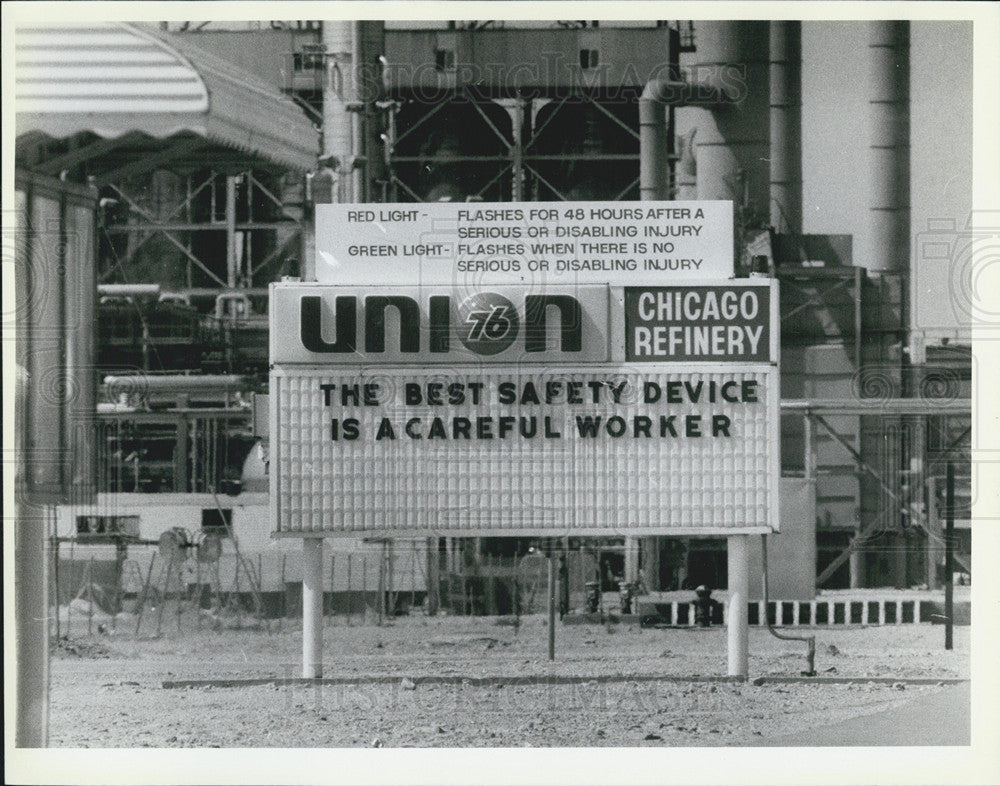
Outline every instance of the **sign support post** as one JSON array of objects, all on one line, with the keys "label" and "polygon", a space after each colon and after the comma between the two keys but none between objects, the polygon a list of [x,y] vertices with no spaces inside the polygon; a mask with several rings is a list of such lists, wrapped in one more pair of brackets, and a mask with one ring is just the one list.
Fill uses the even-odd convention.
[{"label": "sign support post", "polygon": [[322,675],[322,653],[323,625],[322,613],[323,585],[322,575],[323,553],[323,539],[318,537],[305,537],[303,541],[303,578],[302,589],[303,637],[303,666],[302,677],[308,679],[319,679]]},{"label": "sign support post", "polygon": [[727,538],[728,583],[730,593],[727,618],[728,648],[728,676],[748,677],[748,619],[747,606],[749,587],[749,535],[732,535]]}]

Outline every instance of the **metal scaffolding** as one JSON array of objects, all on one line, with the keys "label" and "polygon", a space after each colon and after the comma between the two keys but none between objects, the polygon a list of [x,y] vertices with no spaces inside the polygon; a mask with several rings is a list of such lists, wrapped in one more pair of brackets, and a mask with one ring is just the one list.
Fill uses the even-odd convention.
[{"label": "metal scaffolding", "polygon": [[[908,567],[906,539],[911,532],[919,532],[923,551],[924,584],[933,587],[940,583],[935,567],[945,545],[937,513],[936,490],[941,489],[946,465],[951,459],[967,460],[971,446],[971,402],[954,394],[937,398],[882,398],[847,400],[819,399],[782,401],[782,414],[800,414],[805,420],[804,475],[812,479],[817,471],[815,439],[816,425],[854,460],[858,479],[866,478],[874,484],[877,498],[873,515],[862,516],[850,542],[816,576],[816,587],[822,587],[842,565],[882,535],[903,539],[903,545],[894,543],[891,547],[898,564],[893,566],[896,584],[907,585]],[[875,457],[862,455],[828,420],[831,416],[879,417],[885,435],[883,452]],[[956,561],[971,574],[969,558],[956,555]],[[964,496],[968,499],[970,477],[963,477]],[[852,565],[852,573],[859,571],[857,565]]]},{"label": "metal scaffolding", "polygon": [[576,90],[554,97],[516,98],[486,96],[466,87],[441,94],[432,104],[407,98],[381,103],[386,112],[385,154],[388,167],[388,201],[436,201],[442,199],[470,201],[536,201],[584,199],[630,200],[638,198],[639,170],[638,95],[603,100],[599,93]]}]

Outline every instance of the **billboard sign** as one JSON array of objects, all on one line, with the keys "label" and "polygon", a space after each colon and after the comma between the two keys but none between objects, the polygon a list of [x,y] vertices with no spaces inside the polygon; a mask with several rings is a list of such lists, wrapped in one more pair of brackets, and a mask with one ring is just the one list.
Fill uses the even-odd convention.
[{"label": "billboard sign", "polygon": [[777,284],[766,279],[658,286],[496,287],[465,293],[437,286],[347,287],[294,283],[272,284],[271,471],[273,518],[278,535],[383,535],[734,534],[777,530],[778,432]]}]

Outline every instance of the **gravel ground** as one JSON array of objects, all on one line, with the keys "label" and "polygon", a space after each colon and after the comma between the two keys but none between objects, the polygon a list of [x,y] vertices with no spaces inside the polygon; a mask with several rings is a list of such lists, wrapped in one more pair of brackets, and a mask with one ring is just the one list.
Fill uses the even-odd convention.
[{"label": "gravel ground", "polygon": [[[547,661],[547,632],[543,616],[525,617],[516,628],[508,619],[411,616],[378,625],[327,624],[324,642],[324,678],[392,677],[382,684],[210,686],[164,688],[164,681],[298,677],[302,639],[297,624],[270,622],[270,630],[196,630],[192,619],[167,626],[162,637],[133,637],[134,621],[120,618],[114,632],[104,620],[106,633],[63,639],[54,649],[51,665],[50,745],[79,747],[271,747],[665,746],[749,745],[758,737],[795,733],[886,709],[941,689],[935,684],[774,684],[674,681],[670,678],[726,674],[726,630],[650,629],[621,625],[559,625],[555,663]],[[943,650],[943,628],[927,625],[815,629],[818,673],[826,677],[955,678],[969,675],[969,628],[955,628],[955,650]],[[774,639],[766,630],[750,629],[750,676],[796,676],[805,666],[805,644]],[[461,683],[460,678],[511,677],[508,685]],[[456,677],[456,684],[425,684],[420,677]],[[564,678],[561,682],[527,685],[525,679],[550,677]]]}]

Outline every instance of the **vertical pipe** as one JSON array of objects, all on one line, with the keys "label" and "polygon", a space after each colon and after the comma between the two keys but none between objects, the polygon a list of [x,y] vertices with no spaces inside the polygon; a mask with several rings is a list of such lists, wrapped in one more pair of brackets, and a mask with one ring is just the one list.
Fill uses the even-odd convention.
[{"label": "vertical pipe", "polygon": [[603,594],[603,587],[604,589],[601,560],[602,554],[602,549],[598,547],[596,555],[596,565],[595,570],[598,587],[598,610],[602,617],[604,613]]},{"label": "vertical pipe", "polygon": [[729,613],[727,623],[728,649],[728,675],[743,677],[748,676],[748,623],[747,604],[749,588],[749,535],[732,535],[727,538],[728,583],[729,595]]},{"label": "vertical pipe", "polygon": [[643,586],[640,591],[647,592],[659,591],[661,587],[660,579],[661,571],[661,539],[657,537],[646,537],[641,542],[642,547],[641,556],[641,568],[640,575],[643,580]]},{"label": "vertical pipe", "polygon": [[380,59],[385,53],[385,39],[384,22],[380,20],[366,20],[355,23],[354,31],[356,51],[355,65],[357,76],[357,100],[362,104],[362,120],[356,153],[364,157],[364,177],[361,193],[355,193],[355,201],[376,201],[375,183],[384,177],[381,142],[379,135],[375,103],[380,97],[382,90]]},{"label": "vertical pipe", "polygon": [[[185,279],[187,288],[191,289],[193,285],[192,268],[192,238],[194,233],[188,231],[185,235],[185,246],[187,253],[185,256],[186,268],[186,274]],[[193,223],[192,218],[192,179],[190,174],[185,176],[185,190],[184,217],[185,223],[189,224]]]},{"label": "vertical pipe", "polygon": [[770,28],[770,221],[776,232],[800,236],[802,232],[801,100],[801,21],[771,21]]},{"label": "vertical pipe", "polygon": [[900,493],[898,497],[893,498],[887,494],[895,530],[892,534],[892,542],[894,549],[892,556],[893,566],[894,584],[897,589],[907,588],[908,558],[908,541],[905,528],[906,522],[901,509],[902,499],[902,481],[904,477],[901,472],[909,441],[905,426],[905,420],[900,419],[893,424],[896,439],[887,464],[888,476],[895,479],[894,485]]},{"label": "vertical pipe", "polygon": [[[188,487],[187,456],[188,451],[187,446],[189,433],[188,422],[185,416],[181,415],[177,419],[175,429],[174,462],[173,473],[173,492],[178,493],[184,493],[195,490]],[[192,472],[192,481],[194,476]]]},{"label": "vertical pipe", "polygon": [[945,649],[950,651],[953,647],[953,610],[954,532],[954,465],[950,460],[947,465],[946,478],[946,515],[945,540]]},{"label": "vertical pipe", "polygon": [[52,588],[53,593],[51,610],[53,614],[55,629],[55,638],[57,642],[60,640],[60,633],[59,600],[60,595],[59,590],[60,585],[59,572],[60,547],[58,533],[56,529],[51,538],[52,550],[53,555],[52,568],[53,577]]},{"label": "vertical pipe", "polygon": [[[263,571],[262,554],[258,553],[257,558],[257,565],[256,588],[255,593],[261,603],[258,608],[262,618],[264,615],[264,610],[262,606],[263,596],[262,597],[264,583],[263,580]],[[254,591],[253,585],[250,590]],[[321,589],[321,598],[322,596],[322,587]]]},{"label": "vertical pipe", "polygon": [[697,129],[696,167],[697,171],[697,198],[731,200],[741,206],[746,192],[747,207],[759,214],[768,215],[770,175],[768,162],[770,143],[769,126],[769,29],[767,21],[700,21],[697,27],[696,53],[688,68],[692,81],[699,86],[699,94],[709,95],[713,88],[732,100],[725,105],[693,101],[677,111],[678,132],[685,135],[691,127]]},{"label": "vertical pipe", "polygon": [[869,249],[866,267],[873,272],[906,272],[909,261],[909,24],[904,21],[873,21],[868,24],[869,44],[869,160],[867,170],[869,174]]},{"label": "vertical pipe", "polygon": [[511,119],[511,144],[509,150],[511,165],[511,201],[524,201],[524,188],[523,138],[524,116],[527,101],[519,98],[509,99],[495,99],[495,103],[503,108]]},{"label": "vertical pipe", "polygon": [[214,562],[214,585],[215,597],[213,603],[213,608],[216,614],[221,613],[222,601],[221,564],[221,557]]},{"label": "vertical pipe", "polygon": [[803,417],[804,439],[804,479],[808,480],[812,480],[814,476],[815,452],[812,420],[808,410]]},{"label": "vertical pipe", "polygon": [[[849,576],[849,588],[856,589],[861,587],[863,583],[862,577],[863,567],[861,547],[853,549],[850,553],[848,558]],[[862,543],[862,529],[860,524],[856,526],[852,535],[852,541],[856,543]]]},{"label": "vertical pipe", "polygon": [[854,273],[854,367],[855,371],[861,370],[862,360],[862,342],[863,320],[862,322],[864,304],[863,299],[863,272],[861,266],[855,268]]},{"label": "vertical pipe", "polygon": [[934,542],[928,544],[926,579],[928,589],[935,590],[941,586],[938,567],[939,558],[943,558],[943,528],[937,502],[937,489],[936,478],[931,476],[925,479],[926,487],[925,491],[926,509],[925,521],[928,540]]},{"label": "vertical pipe", "polygon": [[570,573],[569,564],[570,556],[568,538],[565,538],[560,552],[559,563],[559,616],[560,622],[569,610],[570,606]]},{"label": "vertical pipe", "polygon": [[427,558],[427,613],[432,616],[436,615],[440,605],[439,560],[439,543],[437,538],[426,538]]},{"label": "vertical pipe", "polygon": [[658,100],[644,98],[639,100],[640,149],[642,153],[640,157],[640,199],[645,201],[664,199],[668,198],[668,149],[666,111],[666,104]]},{"label": "vertical pipe", "polygon": [[486,590],[487,594],[486,614],[493,617],[496,613],[493,561],[490,555],[485,555]]},{"label": "vertical pipe", "polygon": [[678,139],[678,160],[676,168],[677,181],[676,200],[693,200],[697,198],[697,183],[695,149],[695,141],[696,129],[692,129],[684,136]]},{"label": "vertical pipe", "polygon": [[[924,458],[926,451],[927,418],[919,415],[915,419],[913,426],[910,457],[909,513],[914,530],[921,533],[924,538],[923,559],[924,563],[923,568],[924,581],[929,589],[933,586],[933,551],[931,534],[931,522],[927,513],[928,509],[926,496],[926,475],[924,469]],[[915,621],[919,621],[919,615],[915,615]]]},{"label": "vertical pipe", "polygon": [[[196,559],[196,585],[195,605],[196,627],[197,631],[201,629],[201,599],[202,595],[201,572],[201,559]],[[120,585],[120,577],[119,579],[119,587]]]},{"label": "vertical pipe", "polygon": [[72,242],[72,236],[68,238],[65,264],[68,270],[69,286],[66,299],[67,319],[65,327],[67,352],[66,358],[67,390],[74,392],[65,398],[69,416],[68,450],[70,490],[75,500],[81,503],[91,497],[96,487],[96,453],[94,419],[97,389],[95,337],[97,288],[95,265],[97,242],[94,211],[90,205],[71,205],[66,216],[73,221],[68,230],[78,236],[78,242]]},{"label": "vertical pipe", "polygon": [[[226,175],[226,184],[225,224],[226,236],[227,285],[231,289],[236,288],[236,235],[235,231],[236,217],[236,177],[232,175]],[[234,307],[230,304],[229,309]]]},{"label": "vertical pipe", "polygon": [[19,507],[15,544],[15,563],[17,567],[15,587],[15,608],[17,612],[16,644],[17,652],[17,690],[16,743],[18,747],[44,747],[47,743],[49,673],[48,638],[48,596],[44,569],[38,569],[40,556],[45,554],[46,512],[43,508],[21,503]]},{"label": "vertical pipe", "polygon": [[[351,181],[351,193],[348,201],[355,202],[361,202],[365,200],[364,186],[365,182],[363,178],[364,168],[357,166],[357,159],[364,155],[362,116],[359,112],[353,112],[350,118]],[[360,100],[360,87],[363,77],[362,44],[363,26],[361,21],[351,22],[351,98],[355,101]]]},{"label": "vertical pipe", "polygon": [[179,564],[177,572],[177,581],[175,614],[177,630],[181,632],[181,620],[183,609],[183,604],[186,599],[185,588],[183,577],[183,566]]},{"label": "vertical pipe", "polygon": [[347,104],[356,98],[356,78],[354,72],[357,61],[354,54],[354,27],[360,23],[342,20],[323,20],[322,25],[322,41],[324,49],[323,116],[322,148],[324,157],[333,157],[336,161],[331,168],[335,169],[334,188],[332,198],[334,202],[350,202],[356,199],[351,188],[345,187],[351,180],[352,157],[356,154],[354,146],[354,127],[357,117],[347,111]]},{"label": "vertical pipe", "polygon": [[523,123],[525,107],[525,100],[518,99],[510,112],[512,120],[512,201],[524,201],[524,177],[523,154]]},{"label": "vertical pipe", "polygon": [[94,558],[91,554],[88,564],[87,571],[87,589],[88,617],[88,636],[92,636],[93,614],[93,578]]},{"label": "vertical pipe", "polygon": [[[75,592],[76,588],[75,582],[76,578],[75,546],[76,538],[71,537],[70,542],[69,569],[69,587],[71,592]],[[69,637],[71,629],[72,608],[72,604],[67,602],[67,613],[66,636]]]},{"label": "vertical pipe", "polygon": [[[170,587],[170,581],[173,574],[174,566],[174,555],[171,553],[165,572],[162,585],[163,589],[158,609],[157,620],[156,635],[160,637],[161,633],[163,616],[166,605]],[[238,579],[238,571],[237,573],[237,581]]]},{"label": "vertical pipe", "polygon": [[555,554],[550,550],[548,557],[548,659],[554,662],[555,654],[555,630],[556,608],[556,569]]},{"label": "vertical pipe", "polygon": [[323,542],[321,538],[303,538],[303,572],[302,595],[303,633],[302,642],[303,652],[302,677],[308,679],[316,679],[322,677],[322,570]]}]

